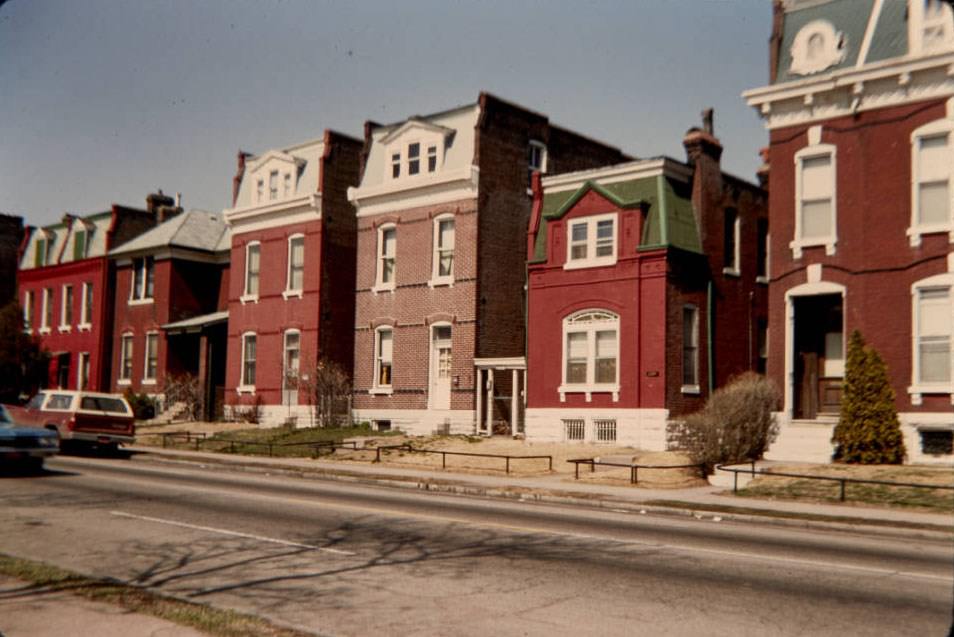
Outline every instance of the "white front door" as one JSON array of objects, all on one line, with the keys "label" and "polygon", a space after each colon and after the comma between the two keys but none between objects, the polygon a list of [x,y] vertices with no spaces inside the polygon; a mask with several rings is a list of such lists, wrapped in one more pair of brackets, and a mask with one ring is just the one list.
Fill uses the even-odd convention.
[{"label": "white front door", "polygon": [[430,362],[430,377],[429,408],[434,409],[450,409],[450,395],[452,368],[452,327],[445,325],[432,327],[432,338]]}]

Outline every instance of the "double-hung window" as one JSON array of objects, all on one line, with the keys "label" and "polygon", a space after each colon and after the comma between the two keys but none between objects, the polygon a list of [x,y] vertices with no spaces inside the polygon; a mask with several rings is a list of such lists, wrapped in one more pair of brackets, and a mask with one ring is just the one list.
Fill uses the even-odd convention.
[{"label": "double-hung window", "polygon": [[132,380],[134,336],[131,334],[125,334],[121,336],[120,353],[120,362],[119,381],[122,383],[127,384]]},{"label": "double-hung window", "polygon": [[246,249],[244,294],[242,298],[245,300],[257,300],[259,293],[260,254],[261,246],[259,242],[255,241],[247,244]]},{"label": "double-hung window", "polygon": [[74,232],[74,243],[73,260],[79,260],[87,258],[89,249],[89,243],[91,239],[92,230],[80,224],[80,227]]},{"label": "double-hung window", "polygon": [[434,223],[434,232],[432,284],[452,283],[454,274],[453,268],[454,262],[455,238],[455,221],[453,217],[437,217]]},{"label": "double-hung window", "polygon": [[567,256],[564,268],[569,269],[602,266],[615,264],[617,259],[617,217],[614,213],[569,220],[567,224],[568,239],[567,244]]},{"label": "double-hung window", "polygon": [[256,381],[256,362],[257,354],[256,350],[257,344],[257,338],[255,333],[245,333],[242,338],[242,353],[241,386],[249,388],[254,388]]},{"label": "double-hung window", "polygon": [[54,236],[52,232],[40,231],[40,232],[35,244],[35,254],[34,263],[35,267],[42,267],[50,264],[51,256],[54,240]]},{"label": "double-hung window", "polygon": [[420,174],[420,166],[421,144],[418,142],[408,144],[408,176]]},{"label": "double-hung window", "polygon": [[817,143],[820,139],[821,131],[816,126],[809,133],[810,139],[815,142],[795,154],[796,172],[796,203],[795,236],[791,246],[795,258],[800,258],[803,248],[811,246],[824,246],[828,255],[834,254],[837,237],[836,218],[836,151],[834,145]]},{"label": "double-hung window", "polygon": [[34,314],[34,292],[31,290],[27,290],[24,295],[23,310],[23,319],[24,329],[28,331],[33,330]]},{"label": "double-hung window", "polygon": [[154,265],[154,259],[152,256],[134,259],[133,264],[133,277],[131,294],[130,299],[133,301],[149,301],[153,299],[154,293],[155,276]]},{"label": "double-hung window", "polygon": [[438,149],[436,145],[430,145],[427,149],[427,167],[428,172],[435,172],[437,167],[438,155]]},{"label": "double-hung window", "polygon": [[724,217],[724,266],[723,271],[725,274],[736,275],[740,275],[740,245],[741,221],[737,210],[729,208],[725,210]]},{"label": "double-hung window", "polygon": [[392,179],[396,179],[400,177],[401,173],[401,152],[393,152],[391,155],[391,175]]},{"label": "double-hung window", "polygon": [[683,339],[683,346],[682,393],[700,393],[699,370],[699,311],[697,307],[692,305],[684,305],[683,310],[683,323],[682,327]]},{"label": "double-hung window", "polygon": [[53,322],[53,288],[43,288],[42,305],[42,310],[40,332],[43,333],[49,333]]},{"label": "double-hung window", "polygon": [[909,389],[914,404],[920,404],[922,393],[950,393],[952,389],[952,333],[954,329],[954,304],[952,300],[953,274],[943,274],[914,283],[912,287],[913,315],[912,335],[913,345],[912,385]]},{"label": "double-hung window", "polygon": [[606,310],[584,310],[567,317],[563,323],[564,344],[563,351],[563,373],[562,384],[558,391],[565,400],[565,393],[584,392],[588,400],[593,392],[612,392],[614,400],[618,400],[619,386],[619,316]]},{"label": "double-hung window", "polygon": [[392,386],[393,335],[393,330],[389,327],[381,327],[376,329],[375,333],[374,352],[374,378],[373,389],[389,391]]},{"label": "double-hung window", "polygon": [[263,200],[264,192],[264,180],[260,178],[256,183],[256,202],[260,204]]},{"label": "double-hung window", "polygon": [[73,320],[73,311],[74,297],[72,285],[68,284],[63,286],[62,290],[60,330],[67,331],[71,328]]},{"label": "double-hung window", "polygon": [[947,118],[935,121],[916,129],[911,136],[911,227],[907,230],[912,246],[920,245],[922,235],[934,232],[949,232],[953,230],[952,219],[954,212],[954,120],[954,98],[948,107],[951,112]]},{"label": "double-hung window", "polygon": [[756,265],[756,280],[761,283],[767,283],[769,275],[769,231],[768,220],[763,218],[757,220],[757,244],[756,248],[757,252]]},{"label": "double-hung window", "polygon": [[93,282],[84,282],[82,285],[82,298],[81,313],[79,327],[89,329],[91,325],[93,310]]},{"label": "double-hung window", "polygon": [[378,233],[376,283],[375,288],[379,290],[390,290],[395,288],[396,260],[396,227],[392,225],[379,227]]},{"label": "double-hung window", "polygon": [[145,348],[145,362],[143,380],[145,382],[155,382],[157,376],[158,358],[159,334],[155,332],[146,333]]},{"label": "double-hung window", "polygon": [[278,171],[271,171],[269,175],[269,200],[274,200],[278,198],[278,185],[279,175]]},{"label": "double-hung window", "polygon": [[293,293],[301,293],[303,289],[304,267],[304,259],[305,239],[303,235],[294,235],[288,239],[288,266],[286,295]]},{"label": "double-hung window", "polygon": [[291,195],[292,182],[291,181],[291,173],[284,173],[284,181],[283,196],[286,198]]}]

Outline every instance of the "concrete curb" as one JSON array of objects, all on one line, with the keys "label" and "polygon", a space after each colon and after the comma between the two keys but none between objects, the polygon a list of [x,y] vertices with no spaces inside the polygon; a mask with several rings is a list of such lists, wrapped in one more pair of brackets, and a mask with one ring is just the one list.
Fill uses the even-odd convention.
[{"label": "concrete curb", "polygon": [[159,463],[175,463],[229,467],[237,471],[291,475],[302,478],[315,478],[367,485],[420,490],[445,494],[603,509],[629,513],[662,515],[679,518],[691,518],[718,523],[724,521],[765,524],[793,528],[859,532],[890,537],[954,540],[954,527],[899,524],[892,520],[871,520],[841,516],[778,511],[753,507],[745,511],[722,511],[694,502],[683,502],[669,506],[618,499],[611,496],[567,491],[534,489],[530,487],[487,487],[441,478],[421,478],[417,476],[399,476],[350,472],[345,468],[303,468],[294,466],[256,462],[252,456],[238,456],[246,460],[228,460],[165,452],[161,454],[142,448],[135,448],[136,455],[144,461]]}]

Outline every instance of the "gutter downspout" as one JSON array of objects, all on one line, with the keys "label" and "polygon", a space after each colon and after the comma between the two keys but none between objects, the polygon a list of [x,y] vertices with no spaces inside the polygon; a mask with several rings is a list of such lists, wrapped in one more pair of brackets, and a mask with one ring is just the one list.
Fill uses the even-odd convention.
[{"label": "gutter downspout", "polygon": [[713,283],[711,278],[707,286],[707,337],[708,389],[708,394],[710,397],[714,389],[714,369],[713,320],[714,313],[713,308]]}]

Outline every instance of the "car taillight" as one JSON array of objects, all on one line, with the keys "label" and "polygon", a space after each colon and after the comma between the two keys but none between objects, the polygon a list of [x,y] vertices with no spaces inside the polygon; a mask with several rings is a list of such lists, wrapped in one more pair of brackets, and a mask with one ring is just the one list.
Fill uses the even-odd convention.
[{"label": "car taillight", "polygon": [[74,414],[73,416],[71,416],[67,422],[67,427],[70,431],[74,430],[76,423],[76,418]]}]

